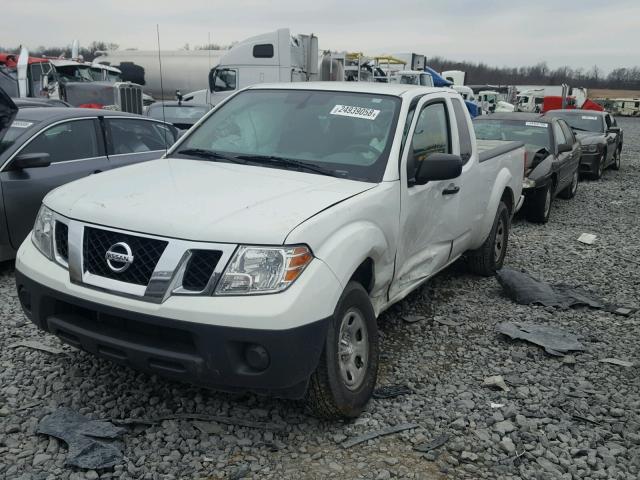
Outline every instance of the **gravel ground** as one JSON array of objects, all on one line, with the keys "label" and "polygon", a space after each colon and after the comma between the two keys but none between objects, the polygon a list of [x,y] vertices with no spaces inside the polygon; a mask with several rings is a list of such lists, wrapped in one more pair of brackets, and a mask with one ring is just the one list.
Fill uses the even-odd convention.
[{"label": "gravel ground", "polygon": [[[517,306],[505,297],[495,279],[476,279],[455,265],[379,318],[383,356],[378,384],[407,384],[415,393],[385,400],[373,400],[364,414],[352,423],[326,423],[309,417],[298,403],[247,395],[223,395],[137,373],[64,346],[50,336],[41,333],[24,319],[15,296],[11,264],[0,266],[0,477],[30,479],[77,478],[288,478],[411,478],[640,479],[640,348],[640,312],[628,317],[582,309],[559,311],[550,308]],[[596,291],[612,303],[637,306],[640,290],[640,120],[620,119],[626,139],[621,172],[608,171],[600,182],[582,181],[574,201],[556,200],[548,226],[532,225],[518,218],[513,226],[507,265],[522,268],[550,282],[563,282]],[[65,443],[34,433],[39,419],[63,405],[94,418],[152,418],[183,413],[199,413],[271,424],[268,429],[212,423],[210,433],[201,433],[190,420],[165,420],[155,425],[130,427],[124,438],[125,460],[110,471],[80,471],[64,466],[67,450]],[[493,332],[495,324],[503,320],[526,321],[558,326],[582,336],[588,351],[563,358],[549,356],[534,345],[502,338]],[[414,421],[419,427],[345,449],[339,444],[368,431]],[[64,349],[64,354],[50,354],[24,347],[8,348],[13,342],[29,339]],[[511,389],[507,393],[482,386],[484,376],[503,375]],[[414,451],[413,447],[445,434],[449,437],[445,445],[425,454]],[[599,362],[608,356],[636,362],[631,368]],[[590,247],[575,241],[583,231],[599,236]],[[420,322],[407,324],[401,317],[412,314],[426,317]],[[460,322],[458,326],[445,326],[442,321]]]}]

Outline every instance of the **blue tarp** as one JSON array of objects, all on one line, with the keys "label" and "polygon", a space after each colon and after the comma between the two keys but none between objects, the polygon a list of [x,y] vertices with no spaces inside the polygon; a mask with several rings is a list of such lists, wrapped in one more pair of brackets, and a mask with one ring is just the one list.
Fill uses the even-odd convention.
[{"label": "blue tarp", "polygon": [[430,73],[433,79],[434,86],[437,87],[447,87],[452,85],[452,83],[445,79],[433,69],[430,67],[426,66],[424,70],[428,73]]},{"label": "blue tarp", "polygon": [[468,110],[472,118],[474,118],[480,115],[481,114],[480,107],[474,103],[469,101],[465,100],[465,103]]}]

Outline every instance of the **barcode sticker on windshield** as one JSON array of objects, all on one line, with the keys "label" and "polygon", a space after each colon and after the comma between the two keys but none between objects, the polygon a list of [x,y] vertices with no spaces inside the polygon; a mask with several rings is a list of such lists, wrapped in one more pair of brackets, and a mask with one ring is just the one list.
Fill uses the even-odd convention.
[{"label": "barcode sticker on windshield", "polygon": [[535,122],[526,122],[525,125],[528,126],[543,128],[547,128],[548,126],[548,124],[547,123]]},{"label": "barcode sticker on windshield", "polygon": [[32,122],[20,121],[17,120],[12,123],[11,127],[20,128],[29,128],[29,127],[34,124]]},{"label": "barcode sticker on windshield", "polygon": [[335,105],[331,111],[330,114],[370,120],[374,120],[380,112],[380,110],[362,107],[349,106],[343,105]]},{"label": "barcode sticker on windshield", "polygon": [[582,116],[581,118],[584,120],[598,120],[598,117],[594,116]]}]

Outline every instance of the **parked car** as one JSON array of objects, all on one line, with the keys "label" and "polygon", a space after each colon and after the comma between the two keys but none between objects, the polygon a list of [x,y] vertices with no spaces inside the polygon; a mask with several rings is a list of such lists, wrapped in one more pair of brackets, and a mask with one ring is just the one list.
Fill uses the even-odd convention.
[{"label": "parked car", "polygon": [[21,108],[52,107],[71,107],[71,105],[66,102],[62,100],[57,99],[41,98],[12,98],[12,100],[18,108],[23,109]]},{"label": "parked car", "polygon": [[172,124],[177,128],[184,131],[190,128],[212,108],[209,104],[201,104],[188,102],[170,101],[156,102],[148,106],[146,109],[145,115],[152,118],[168,122]]},{"label": "parked car", "polygon": [[0,91],[0,105],[3,110],[11,113],[3,114],[0,124],[0,220],[3,226],[0,230],[0,262],[13,258],[17,249],[31,229],[42,200],[49,191],[63,184],[82,177],[126,165],[160,157],[178,136],[175,127],[139,116],[120,112],[72,108],[32,108],[18,109],[9,97]]},{"label": "parked car", "polygon": [[223,390],[249,390],[293,398],[306,398],[312,411],[326,418],[358,416],[370,397],[376,382],[379,352],[376,316],[465,254],[472,271],[491,276],[504,262],[512,214],[521,197],[524,150],[520,142],[504,142],[479,154],[469,115],[460,95],[448,89],[374,83],[319,83],[258,84],[229,97],[177,142],[164,159],[88,177],[55,190],[45,198],[30,239],[22,244],[16,260],[17,290],[26,314],[35,324],[74,346],[144,371]]},{"label": "parked car", "polygon": [[623,145],[623,132],[612,115],[606,112],[571,110],[555,110],[547,113],[548,117],[562,119],[571,127],[582,146],[582,156],[580,164],[581,173],[587,174],[593,179],[600,179],[605,169],[610,167],[616,170],[620,170],[621,160],[621,153]]},{"label": "parked car", "polygon": [[526,113],[517,112],[495,114],[474,119],[474,127],[477,138],[487,140],[516,140],[525,143],[527,154],[523,187],[525,193],[524,212],[528,220],[537,223],[546,223],[549,219],[552,202],[556,195],[566,199],[574,198],[578,187],[581,152],[580,144],[568,124],[562,119],[535,113]]}]

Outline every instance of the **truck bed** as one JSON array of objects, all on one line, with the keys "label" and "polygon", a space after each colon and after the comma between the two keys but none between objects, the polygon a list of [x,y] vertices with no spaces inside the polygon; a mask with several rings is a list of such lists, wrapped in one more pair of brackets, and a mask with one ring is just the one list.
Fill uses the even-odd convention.
[{"label": "truck bed", "polygon": [[491,140],[477,140],[478,153],[479,157],[479,162],[483,162],[517,149],[525,145],[521,142],[513,141]]}]

